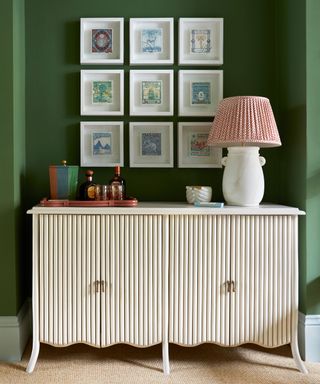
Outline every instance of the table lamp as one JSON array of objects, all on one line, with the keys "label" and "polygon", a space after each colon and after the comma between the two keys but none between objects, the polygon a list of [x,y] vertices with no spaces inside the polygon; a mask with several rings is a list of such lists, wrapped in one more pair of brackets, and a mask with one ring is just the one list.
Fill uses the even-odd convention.
[{"label": "table lamp", "polygon": [[208,145],[212,146],[228,148],[228,156],[222,158],[222,165],[225,166],[222,187],[224,198],[227,204],[241,206],[258,206],[263,198],[264,192],[264,179],[262,167],[265,163],[265,159],[259,155],[259,147],[269,147],[280,146],[281,142],[272,110],[269,100],[265,97],[251,96],[237,96],[223,99],[220,103],[208,137]]}]

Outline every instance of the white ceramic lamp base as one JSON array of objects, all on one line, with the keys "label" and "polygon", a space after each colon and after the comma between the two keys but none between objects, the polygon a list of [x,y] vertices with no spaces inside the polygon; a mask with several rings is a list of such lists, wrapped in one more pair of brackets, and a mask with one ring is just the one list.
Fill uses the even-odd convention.
[{"label": "white ceramic lamp base", "polygon": [[265,159],[259,155],[259,147],[228,147],[228,156],[222,159],[222,163],[225,167],[222,184],[224,199],[228,205],[247,206],[258,206],[262,200],[264,193],[264,177],[262,167],[265,163]]}]

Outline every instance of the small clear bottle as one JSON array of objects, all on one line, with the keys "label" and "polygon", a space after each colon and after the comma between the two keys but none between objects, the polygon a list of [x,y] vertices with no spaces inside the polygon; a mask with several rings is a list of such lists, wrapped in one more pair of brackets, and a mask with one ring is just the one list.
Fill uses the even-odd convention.
[{"label": "small clear bottle", "polygon": [[87,170],[86,173],[86,178],[87,180],[80,185],[79,190],[79,200],[87,200],[85,201],[95,200],[95,184],[93,181],[93,176],[94,172],[91,170]]},{"label": "small clear bottle", "polygon": [[113,200],[124,200],[126,197],[126,185],[125,181],[120,175],[120,166],[115,166],[115,173],[112,179],[111,179],[109,183],[110,187],[110,199]]}]

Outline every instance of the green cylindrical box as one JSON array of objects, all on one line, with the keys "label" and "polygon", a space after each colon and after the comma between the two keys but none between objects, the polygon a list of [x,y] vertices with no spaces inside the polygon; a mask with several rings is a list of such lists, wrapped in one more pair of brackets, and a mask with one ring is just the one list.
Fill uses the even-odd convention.
[{"label": "green cylindrical box", "polygon": [[78,182],[78,178],[79,166],[68,166],[64,160],[63,163],[64,165],[49,165],[50,189],[50,195],[51,199],[62,199],[75,200],[76,198]]}]

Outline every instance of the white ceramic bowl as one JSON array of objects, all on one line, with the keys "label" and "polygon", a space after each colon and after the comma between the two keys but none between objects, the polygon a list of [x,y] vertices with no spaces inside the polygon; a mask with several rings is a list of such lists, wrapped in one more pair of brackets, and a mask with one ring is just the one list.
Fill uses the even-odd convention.
[{"label": "white ceramic bowl", "polygon": [[193,204],[196,202],[210,202],[212,197],[212,188],[209,186],[186,186],[186,198],[188,203]]}]

